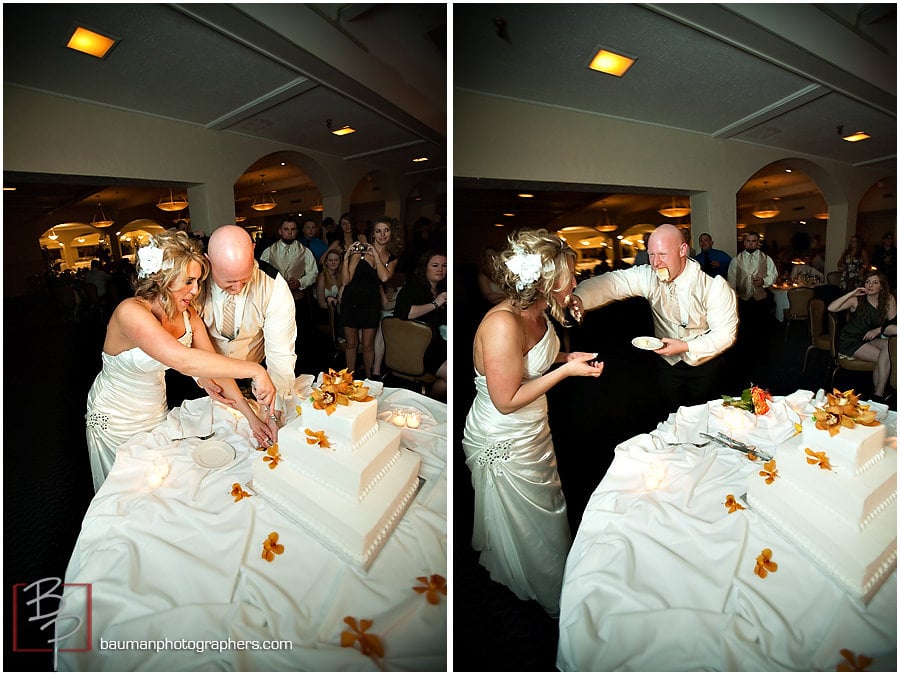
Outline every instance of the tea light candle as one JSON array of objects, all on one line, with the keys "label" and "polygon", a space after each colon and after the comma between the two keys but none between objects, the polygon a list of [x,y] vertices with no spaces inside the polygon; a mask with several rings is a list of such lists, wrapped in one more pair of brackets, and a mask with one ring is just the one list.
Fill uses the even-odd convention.
[{"label": "tea light candle", "polygon": [[413,429],[417,429],[420,425],[421,415],[418,411],[410,410],[407,414],[407,419],[406,424],[408,428]]},{"label": "tea light candle", "polygon": [[159,472],[154,469],[151,469],[146,472],[147,482],[151,490],[158,488],[161,484],[163,480],[163,476]]},{"label": "tea light candle", "polygon": [[392,423],[396,426],[401,427],[406,426],[407,422],[407,416],[404,410],[396,410],[392,412]]},{"label": "tea light candle", "polygon": [[667,468],[665,464],[661,462],[652,462],[643,470],[643,477],[646,489],[650,490],[654,490],[658,489],[666,475]]}]

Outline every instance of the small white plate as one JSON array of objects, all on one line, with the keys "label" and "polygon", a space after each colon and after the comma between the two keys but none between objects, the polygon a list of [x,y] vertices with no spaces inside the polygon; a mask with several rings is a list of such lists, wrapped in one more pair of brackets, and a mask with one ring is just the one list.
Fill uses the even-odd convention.
[{"label": "small white plate", "polygon": [[641,349],[654,351],[664,346],[664,344],[659,338],[648,336],[641,336],[639,337],[635,337],[631,342],[634,347]]},{"label": "small white plate", "polygon": [[213,469],[223,467],[227,465],[235,459],[235,451],[233,447],[225,442],[214,440],[208,440],[198,444],[194,449],[192,453],[193,462],[202,468]]}]

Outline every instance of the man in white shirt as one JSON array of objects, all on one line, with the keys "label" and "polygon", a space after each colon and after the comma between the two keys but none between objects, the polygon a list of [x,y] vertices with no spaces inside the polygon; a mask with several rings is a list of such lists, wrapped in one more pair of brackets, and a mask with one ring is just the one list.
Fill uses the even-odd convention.
[{"label": "man in white shirt", "polygon": [[660,364],[660,392],[671,413],[679,406],[699,404],[720,396],[718,389],[725,365],[723,355],[735,342],[738,323],[735,294],[724,278],[707,276],[697,262],[688,257],[689,249],[680,230],[673,225],[665,224],[654,229],[648,241],[649,264],[611,272],[579,282],[572,299],[575,314],[603,306],[613,301],[633,297],[644,297],[649,301],[656,335],[664,344],[654,352],[662,357]]},{"label": "man in white shirt", "polygon": [[777,277],[777,269],[773,259],[759,249],[760,239],[758,232],[747,232],[743,240],[744,250],[734,257],[728,267],[728,282],[737,294],[741,329],[739,330],[737,351],[739,358],[767,358],[769,339],[774,330],[774,299],[766,289],[772,286]]},{"label": "man in white shirt", "polygon": [[[285,395],[291,391],[295,378],[295,345],[297,332],[293,297],[287,283],[279,274],[273,278],[261,270],[254,256],[254,244],[246,230],[233,224],[217,228],[210,237],[206,255],[210,261],[211,272],[203,293],[202,315],[211,339],[219,353],[231,357],[265,363],[268,372],[277,389],[276,408],[283,410]],[[197,382],[213,398],[226,403],[217,384],[211,380],[202,378]]]}]

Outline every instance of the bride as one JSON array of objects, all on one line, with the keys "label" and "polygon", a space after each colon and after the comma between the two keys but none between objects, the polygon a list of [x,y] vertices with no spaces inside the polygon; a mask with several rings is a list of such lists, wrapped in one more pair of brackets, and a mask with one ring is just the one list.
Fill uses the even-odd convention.
[{"label": "bride", "polygon": [[567,326],[564,311],[575,285],[575,252],[559,237],[543,229],[518,231],[509,238],[509,246],[494,258],[493,279],[507,297],[487,311],[475,334],[474,352],[476,396],[466,419],[463,444],[475,492],[475,517],[472,545],[481,552],[479,560],[494,580],[508,586],[521,600],[535,599],[552,616],[558,615],[563,573],[571,537],[547,416],[546,391],[569,376],[600,376],[604,365],[595,361],[596,353],[560,352],[560,341],[546,313]]},{"label": "bride", "polygon": [[190,376],[215,378],[234,407],[246,417],[258,442],[266,447],[277,440],[277,428],[272,420],[260,419],[242,395],[234,379],[252,378],[253,392],[261,406],[274,406],[275,388],[266,370],[258,363],[221,356],[215,352],[195,305],[200,286],[209,271],[209,264],[198,242],[183,232],[170,229],[153,237],[151,244],[138,250],[138,278],[135,284],[135,296],[122,301],[110,317],[102,350],[102,368],[92,386],[87,398],[86,433],[95,492],[99,489],[114,463],[117,448],[139,432],[149,431],[165,420],[168,413],[164,372],[170,367]]}]

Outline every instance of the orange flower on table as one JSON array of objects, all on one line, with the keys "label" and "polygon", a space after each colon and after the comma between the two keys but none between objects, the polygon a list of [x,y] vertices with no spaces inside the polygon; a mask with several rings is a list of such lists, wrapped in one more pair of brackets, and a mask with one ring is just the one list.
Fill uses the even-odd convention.
[{"label": "orange flower on table", "polygon": [[330,443],[324,431],[314,431],[306,427],[305,431],[306,435],[310,437],[306,439],[308,444],[313,445],[317,445],[322,448],[331,448]]},{"label": "orange flower on table", "polygon": [[836,670],[840,672],[860,672],[865,670],[873,662],[872,658],[861,654],[857,657],[852,650],[846,649],[840,649],[840,654],[844,657],[845,662],[839,663]]},{"label": "orange flower on table", "polygon": [[762,550],[760,555],[756,559],[756,564],[753,572],[761,578],[766,578],[769,572],[775,573],[779,565],[771,560],[772,554],[772,550],[767,548]]},{"label": "orange flower on table", "polygon": [[243,490],[242,486],[238,483],[234,483],[230,494],[235,498],[235,502],[239,501],[245,497],[251,497],[251,494]]},{"label": "orange flower on table", "polygon": [[752,404],[753,402],[754,412],[758,415],[765,415],[769,410],[768,401],[773,400],[769,392],[759,387],[751,386],[750,391]]},{"label": "orange flower on table", "polygon": [[273,562],[275,555],[279,555],[284,552],[285,548],[283,545],[278,543],[279,535],[277,532],[271,532],[263,543],[262,558],[269,562]]},{"label": "orange flower on table", "polygon": [[296,405],[298,406],[295,406],[296,412],[298,416],[302,416],[302,409],[300,405]]},{"label": "orange flower on table", "polygon": [[341,632],[341,647],[352,647],[358,641],[362,653],[367,656],[373,656],[384,657],[384,650],[380,638],[375,634],[367,633],[368,629],[373,625],[373,621],[368,619],[362,619],[358,622],[354,617],[348,616],[343,619],[351,630]]},{"label": "orange flower on table", "polygon": [[725,507],[727,508],[729,513],[733,513],[739,510],[746,510],[736,499],[733,494],[728,494],[724,503]]},{"label": "orange flower on table", "polygon": [[809,448],[805,448],[806,458],[809,465],[817,465],[824,470],[832,470],[829,459],[824,451],[820,452],[815,452]]},{"label": "orange flower on table", "polygon": [[263,457],[263,461],[268,463],[270,469],[274,469],[281,462],[282,458],[276,444],[269,448],[266,452],[266,456]]},{"label": "orange flower on table", "polygon": [[420,594],[425,594],[427,600],[430,604],[437,605],[440,601],[440,594],[447,595],[447,583],[445,578],[439,574],[432,574],[430,578],[425,576],[417,577],[417,581],[421,582],[425,586],[414,586],[413,590]]},{"label": "orange flower on table", "polygon": [[776,467],[776,463],[775,459],[773,459],[763,464],[763,469],[765,470],[759,472],[759,475],[765,478],[766,484],[772,484],[777,477],[778,479],[778,473]]}]

